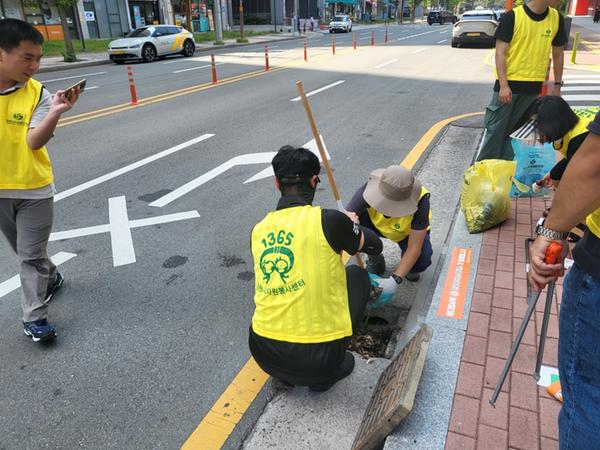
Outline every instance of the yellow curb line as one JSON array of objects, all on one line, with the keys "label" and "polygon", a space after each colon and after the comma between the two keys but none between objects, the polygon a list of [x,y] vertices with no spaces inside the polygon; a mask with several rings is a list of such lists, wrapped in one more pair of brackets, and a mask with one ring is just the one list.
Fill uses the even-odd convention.
[{"label": "yellow curb line", "polygon": [[[213,406],[182,446],[181,450],[217,450],[221,449],[245,413],[269,378],[269,375],[262,371],[253,358],[251,357],[245,364]],[[400,165],[411,170],[440,131],[451,122],[464,118],[483,114],[483,112],[477,112],[459,115],[442,120],[433,125],[420,139],[402,161]],[[343,255],[344,265],[351,258],[348,254]]]}]

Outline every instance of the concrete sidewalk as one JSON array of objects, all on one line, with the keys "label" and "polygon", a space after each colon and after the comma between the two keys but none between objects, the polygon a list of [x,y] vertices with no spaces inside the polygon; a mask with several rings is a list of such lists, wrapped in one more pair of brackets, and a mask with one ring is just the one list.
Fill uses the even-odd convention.
[{"label": "concrete sidewalk", "polygon": [[[108,58],[107,52],[99,53],[78,53],[79,61],[72,63],[66,63],[62,56],[43,57],[41,63],[40,69],[38,73],[50,72],[75,68],[79,68],[112,63]],[[230,48],[290,40],[302,39],[306,37],[310,38],[319,34],[318,32],[307,32],[306,35],[294,36],[289,33],[281,33],[248,37],[248,43],[238,44],[235,39],[226,39],[224,45],[215,45],[211,42],[196,43],[196,53],[215,51],[226,48]]]},{"label": "concrete sidewalk", "polygon": [[[574,17],[571,28],[571,35],[567,51],[565,51],[565,67],[571,68],[591,70],[600,70],[600,24],[594,24],[591,17],[587,16],[585,17]],[[576,32],[580,32],[580,41],[576,55],[576,64],[571,64],[571,54],[573,46],[574,37]]]}]

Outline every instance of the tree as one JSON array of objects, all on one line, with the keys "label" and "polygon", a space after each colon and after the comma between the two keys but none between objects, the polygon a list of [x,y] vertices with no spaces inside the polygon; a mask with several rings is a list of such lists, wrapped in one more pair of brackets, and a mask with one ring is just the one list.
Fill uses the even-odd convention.
[{"label": "tree", "polygon": [[57,0],[57,5],[62,26],[64,38],[65,48],[65,52],[63,52],[64,62],[74,62],[77,60],[68,25],[67,18],[67,11],[72,8],[76,5],[78,0]]}]

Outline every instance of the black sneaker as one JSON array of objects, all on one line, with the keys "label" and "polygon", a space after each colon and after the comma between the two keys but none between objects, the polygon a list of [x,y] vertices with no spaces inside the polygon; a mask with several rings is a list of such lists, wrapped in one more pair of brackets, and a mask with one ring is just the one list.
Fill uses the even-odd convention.
[{"label": "black sneaker", "polygon": [[408,281],[415,282],[419,280],[420,278],[420,273],[413,272],[409,272],[404,278],[408,280]]},{"label": "black sneaker", "polygon": [[367,259],[366,268],[368,272],[381,276],[384,272],[386,267],[386,263],[383,254],[378,255],[374,256],[369,255]]},{"label": "black sneaker", "polygon": [[41,342],[50,340],[56,338],[56,332],[54,327],[48,324],[47,319],[43,319],[35,321],[27,322],[23,322],[24,332],[27,336],[31,337],[34,342]]},{"label": "black sneaker", "polygon": [[313,385],[309,386],[309,390],[316,392],[324,392],[328,390],[335,384],[342,379],[346,377],[351,374],[354,368],[355,364],[354,355],[350,352],[346,351],[344,360],[340,369],[340,372],[338,376],[332,380],[327,382]]},{"label": "black sneaker", "polygon": [[53,298],[54,296],[60,289],[64,283],[64,278],[57,270],[55,280],[51,283],[49,283],[46,294],[45,301],[44,301],[46,304],[50,302]]}]

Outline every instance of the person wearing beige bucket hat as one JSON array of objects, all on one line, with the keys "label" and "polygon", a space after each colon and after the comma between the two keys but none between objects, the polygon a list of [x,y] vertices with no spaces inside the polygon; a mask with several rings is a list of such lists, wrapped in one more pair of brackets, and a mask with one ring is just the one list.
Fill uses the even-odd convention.
[{"label": "person wearing beige bucket hat", "polygon": [[[430,240],[430,221],[431,217],[429,193],[410,170],[398,165],[393,165],[384,169],[380,168],[371,172],[367,182],[358,189],[346,207],[348,216],[357,223],[376,232],[380,236],[396,242],[401,249],[402,257],[400,263],[388,278],[372,277],[385,293],[393,293],[402,280],[417,281],[421,273],[431,265],[432,248]],[[369,255],[367,261],[367,271],[381,277],[385,271],[385,260],[382,254],[374,256]]]}]

